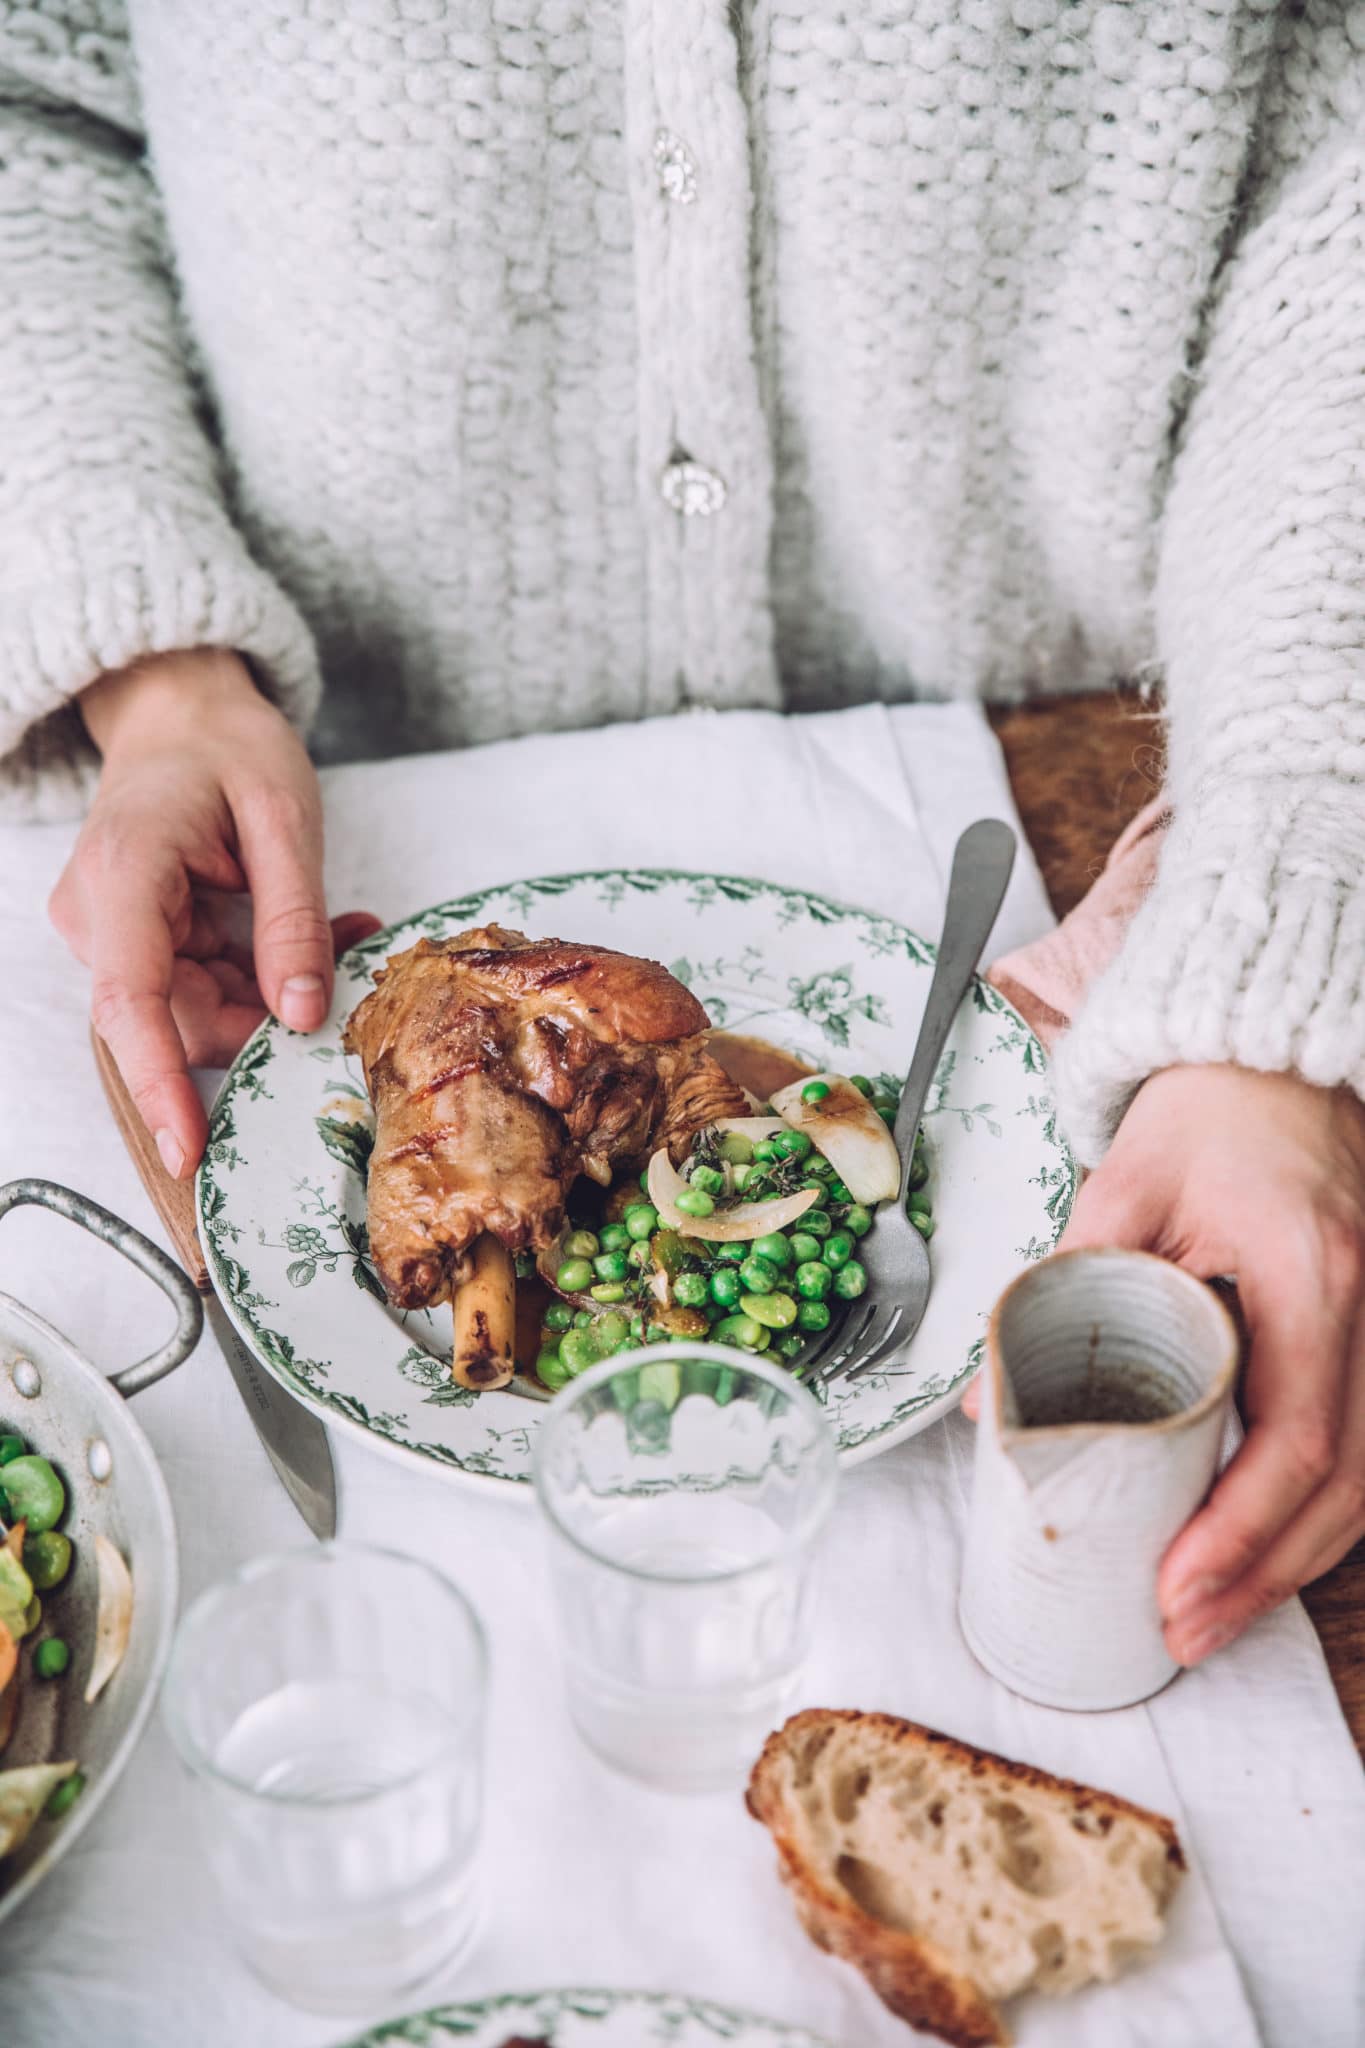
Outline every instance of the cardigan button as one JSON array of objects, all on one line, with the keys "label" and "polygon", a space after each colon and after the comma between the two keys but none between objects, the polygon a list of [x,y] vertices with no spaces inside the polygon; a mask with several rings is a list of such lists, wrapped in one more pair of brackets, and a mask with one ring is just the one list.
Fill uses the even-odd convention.
[{"label": "cardigan button", "polygon": [[681,206],[696,202],[698,186],[696,161],[685,143],[668,128],[659,128],[654,139],[653,156],[658,184],[663,195]]},{"label": "cardigan button", "polygon": [[724,481],[718,474],[681,452],[664,468],[660,480],[661,495],[666,503],[683,518],[708,517],[720,511],[726,502],[727,488]]}]

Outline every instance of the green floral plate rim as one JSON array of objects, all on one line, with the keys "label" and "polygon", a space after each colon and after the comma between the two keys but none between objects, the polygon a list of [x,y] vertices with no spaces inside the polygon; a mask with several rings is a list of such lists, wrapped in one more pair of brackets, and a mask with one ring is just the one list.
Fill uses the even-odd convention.
[{"label": "green floral plate rim", "polygon": [[[541,929],[552,906],[575,937],[661,957],[697,994],[718,1027],[761,1032],[822,1064],[851,1071],[904,1073],[937,949],[896,920],[767,880],[663,870],[612,869],[547,876],[487,887],[425,909],[364,940],[339,961],[332,1011],[318,1034],[302,1039],[269,1018],[230,1067],[215,1102],[196,1190],[200,1233],[217,1291],[242,1336],[273,1376],[323,1416],[388,1451],[477,1483],[528,1482],[532,1436],[544,1410],[527,1400],[470,1393],[448,1378],[449,1318],[391,1311],[369,1261],[363,1191],[373,1124],[358,1066],[341,1051],[341,1025],[369,983],[374,961],[403,946],[492,919]],[[1045,1089],[1046,1055],[1020,1016],[996,989],[978,978],[963,1006],[925,1109],[938,1229],[933,1243],[934,1283],[924,1321],[909,1350],[853,1386],[835,1385],[825,1400],[842,1460],[854,1462],[915,1434],[953,1406],[980,1360],[987,1308],[1019,1266],[1051,1251],[1070,1211],[1078,1175]]]},{"label": "green floral plate rim", "polygon": [[[444,2005],[379,2025],[341,2045],[345,2048],[435,2048],[451,2040],[464,2042],[467,2048],[502,2048],[504,2029],[529,2030],[541,2036],[570,2022],[568,2035],[547,2034],[552,2048],[575,2048],[590,2035],[605,2048],[705,2048],[705,2043],[726,2042],[737,2048],[829,2048],[827,2041],[804,2028],[778,2022],[711,2001],[670,1993],[570,1989],[531,1993],[510,1993],[471,2002]],[[616,2025],[617,2020],[631,2023],[629,2036]]]}]

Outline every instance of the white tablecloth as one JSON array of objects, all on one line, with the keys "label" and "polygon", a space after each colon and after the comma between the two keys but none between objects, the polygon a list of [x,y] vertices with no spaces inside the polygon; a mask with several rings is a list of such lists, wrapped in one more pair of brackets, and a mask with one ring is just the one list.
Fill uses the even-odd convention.
[{"label": "white tablecloth", "polygon": [[[827,1597],[802,1702],[887,1709],[1131,1796],[1175,1817],[1194,1864],[1159,1959],[1122,1983],[1061,2004],[1027,1999],[1012,2014],[1024,2048],[1358,2048],[1365,2035],[1365,1793],[1314,1634],[1297,1602],[1146,1707],[1093,1718],[1062,1715],[1015,1700],[972,1664],[957,1633],[955,1598],[971,1431],[957,1418],[845,1476],[823,1563]],[[969,708],[871,709],[794,723],[757,714],[713,715],[328,772],[329,886],[333,908],[363,905],[388,918],[462,890],[527,874],[625,863],[757,874],[867,904],[934,931],[955,834],[977,814],[1013,815],[999,753],[981,717]],[[806,1942],[775,1879],[772,1845],[733,1796],[675,1801],[613,1776],[576,1745],[563,1711],[538,1531],[527,1497],[478,1497],[336,1438],[343,1536],[382,1538],[434,1558],[462,1582],[490,1629],[494,1658],[485,1864],[489,1914],[478,1949],[430,1999],[569,1983],[684,1989],[815,2026],[841,2048],[891,2048],[910,2039],[854,1974]],[[1,2039],[37,2048],[314,2048],[353,2030],[291,2011],[253,1984],[226,1944],[194,1843],[184,1786],[155,1724],[118,1789],[76,1850],[0,1934]],[[65,828],[0,831],[0,1180],[31,1173],[71,1184],[161,1236],[105,1110],[86,1045],[85,980],[45,922],[44,904],[74,835]],[[177,1511],[187,1598],[251,1553],[308,1540],[266,1463],[211,1338],[192,1360],[135,1405],[162,1463]],[[0,1234],[0,1286],[32,1303],[110,1369],[148,1347],[147,1286],[50,1216],[20,1212]],[[1034,937],[1049,917],[1035,869],[1023,858],[1001,918],[996,948]]]}]

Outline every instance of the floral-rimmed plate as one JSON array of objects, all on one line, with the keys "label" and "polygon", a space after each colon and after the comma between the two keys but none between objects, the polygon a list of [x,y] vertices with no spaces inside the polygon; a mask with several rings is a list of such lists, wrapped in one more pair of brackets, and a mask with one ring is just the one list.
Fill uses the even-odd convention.
[{"label": "floral-rimmed plate", "polygon": [[811,2032],[698,1999],[670,1994],[567,1989],[533,1994],[511,1994],[469,2003],[443,2006],[381,2025],[343,2045],[347,2048],[439,2048],[454,2040],[469,2048],[501,2048],[511,2037],[546,2041],[550,2048],[712,2048],[726,2042],[733,2048],[828,2048],[828,2044]]},{"label": "floral-rimmed plate", "polygon": [[[388,1306],[368,1260],[364,1177],[373,1128],[358,1062],[342,1054],[341,1028],[387,954],[487,921],[659,957],[698,994],[717,1026],[760,1034],[827,1068],[904,1074],[929,985],[936,949],[895,921],[765,881],[647,870],[544,877],[485,889],[431,908],[364,941],[340,961],[331,1015],[318,1034],[299,1038],[269,1019],[240,1053],[217,1096],[197,1186],[200,1232],[219,1295],[254,1354],[292,1392],[331,1421],[397,1453],[469,1481],[527,1482],[540,1408],[511,1394],[474,1394],[449,1380],[450,1310],[401,1314]],[[914,1434],[952,1406],[979,1361],[986,1310],[1019,1266],[1050,1251],[1068,1215],[1077,1171],[1055,1124],[1041,1048],[1018,1015],[990,986],[978,980],[955,1025],[926,1110],[937,1226],[929,1307],[910,1349],[852,1385],[836,1384],[827,1402],[841,1457],[858,1461]]]}]

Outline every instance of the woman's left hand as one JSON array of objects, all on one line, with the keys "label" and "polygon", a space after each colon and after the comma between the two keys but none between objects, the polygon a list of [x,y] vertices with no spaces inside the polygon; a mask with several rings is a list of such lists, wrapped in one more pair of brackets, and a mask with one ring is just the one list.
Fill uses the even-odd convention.
[{"label": "woman's left hand", "polygon": [[1243,1447],[1163,1559],[1158,1589],[1168,1648],[1177,1662],[1195,1664],[1338,1561],[1365,1531],[1365,1106],[1352,1092],[1319,1089],[1293,1076],[1261,1074],[1228,1066],[1175,1067],[1150,1078],[1131,1104],[1107,1156],[1079,1194],[1062,1246],[1120,1245],[1152,1251],[1203,1277],[1234,1276],[1252,1343],[1241,1401],[1248,1429]]}]

